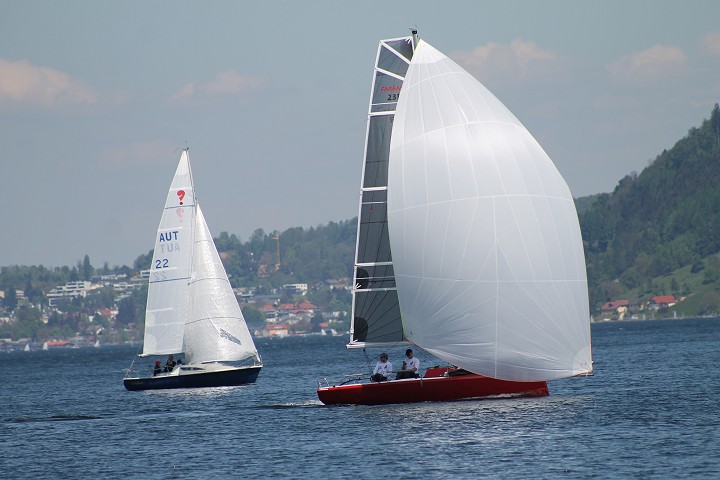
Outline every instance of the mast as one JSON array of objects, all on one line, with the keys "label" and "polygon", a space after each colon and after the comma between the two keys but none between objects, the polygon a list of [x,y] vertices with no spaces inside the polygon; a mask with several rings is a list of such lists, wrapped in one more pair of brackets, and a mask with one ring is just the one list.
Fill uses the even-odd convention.
[{"label": "mast", "polygon": [[419,36],[417,30],[418,29],[413,28],[412,30],[411,28],[411,33],[413,52],[414,52],[418,45],[419,40]]},{"label": "mast", "polygon": [[389,241],[387,218],[387,179],[390,141],[396,108],[404,80],[417,40],[417,31],[413,29],[413,36],[382,40],[377,52],[370,97],[360,193],[353,290],[353,299],[349,347],[363,347],[372,345],[395,344],[404,340],[402,324]]}]

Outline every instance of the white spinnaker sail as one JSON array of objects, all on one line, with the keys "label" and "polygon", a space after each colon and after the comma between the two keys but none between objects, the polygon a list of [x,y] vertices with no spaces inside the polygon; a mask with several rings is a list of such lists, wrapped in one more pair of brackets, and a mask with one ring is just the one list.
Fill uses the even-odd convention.
[{"label": "white spinnaker sail", "polygon": [[427,43],[420,41],[408,70],[397,107],[391,142],[388,183],[388,223],[405,336],[412,342],[442,359],[476,373],[506,380],[529,381],[559,379],[592,370],[587,281],[579,223],[570,190],[546,153],[510,111],[471,75]]},{"label": "white spinnaker sail", "polygon": [[158,355],[182,352],[183,337],[188,301],[188,285],[190,274],[192,256],[193,230],[195,198],[187,149],[182,154],[170,188],[157,234],[150,273],[146,311],[143,355]]},{"label": "white spinnaker sail", "polygon": [[235,361],[257,356],[257,351],[253,342],[206,223],[198,204],[196,211],[195,243],[193,250],[193,271],[189,291],[190,301],[183,348],[188,363],[199,363],[213,361]]}]

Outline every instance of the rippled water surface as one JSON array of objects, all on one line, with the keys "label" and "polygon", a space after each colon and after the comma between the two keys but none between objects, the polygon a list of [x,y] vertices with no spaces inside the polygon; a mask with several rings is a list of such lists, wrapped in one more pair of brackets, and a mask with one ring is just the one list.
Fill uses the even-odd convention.
[{"label": "rippled water surface", "polygon": [[[0,478],[219,478],[376,479],[575,478],[720,478],[720,375],[720,319],[697,319],[593,324],[594,376],[551,382],[551,397],[362,407],[327,407],[320,405],[315,392],[319,376],[334,379],[363,367],[362,352],[345,350],[345,337],[298,337],[256,341],[266,365],[255,385],[214,389],[128,392],[122,386],[123,369],[128,367],[138,348],[127,346],[2,353],[0,361]],[[390,350],[391,361],[401,362],[403,347]],[[437,361],[418,351],[423,368]]]}]

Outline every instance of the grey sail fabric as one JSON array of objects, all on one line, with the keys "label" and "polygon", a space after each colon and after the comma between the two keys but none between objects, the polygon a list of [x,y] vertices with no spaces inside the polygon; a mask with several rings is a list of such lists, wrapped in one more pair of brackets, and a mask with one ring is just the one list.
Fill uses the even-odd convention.
[{"label": "grey sail fabric", "polygon": [[189,288],[190,298],[184,338],[184,352],[189,363],[201,363],[213,361],[237,361],[252,357],[259,359],[257,351],[237,301],[199,205],[196,205],[195,238],[193,253],[193,268]]},{"label": "grey sail fabric", "polygon": [[388,164],[387,215],[394,270],[406,338],[436,356],[475,373],[506,380],[537,381],[568,377],[592,370],[588,298],[584,256],[577,214],[569,188],[546,153],[513,114],[470,74],[427,43],[420,41],[408,69],[394,120]]},{"label": "grey sail fabric", "polygon": [[404,37],[380,41],[375,65],[369,110],[358,222],[358,234],[356,249],[350,347],[359,347],[401,342],[404,338],[393,270],[387,220],[387,199],[388,163],[394,113],[412,53],[412,37]]}]

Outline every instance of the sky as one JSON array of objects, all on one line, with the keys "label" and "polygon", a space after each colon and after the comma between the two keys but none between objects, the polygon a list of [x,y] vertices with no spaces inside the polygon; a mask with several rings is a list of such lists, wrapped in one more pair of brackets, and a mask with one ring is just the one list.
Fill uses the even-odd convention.
[{"label": "sky", "polygon": [[708,117],[720,94],[720,4],[717,0],[523,1],[390,2],[386,1],[99,1],[0,0],[0,231],[0,265],[74,266],[88,254],[94,267],[127,265],[151,250],[167,192],[182,149],[189,146],[197,197],[213,235],[225,231],[246,241],[258,227],[269,233],[293,227],[308,228],[357,216],[367,111],[378,40],[404,36],[417,27],[420,37],[464,67],[497,96],[529,130],[553,160],[575,197],[612,191],[621,177],[641,169]]}]

